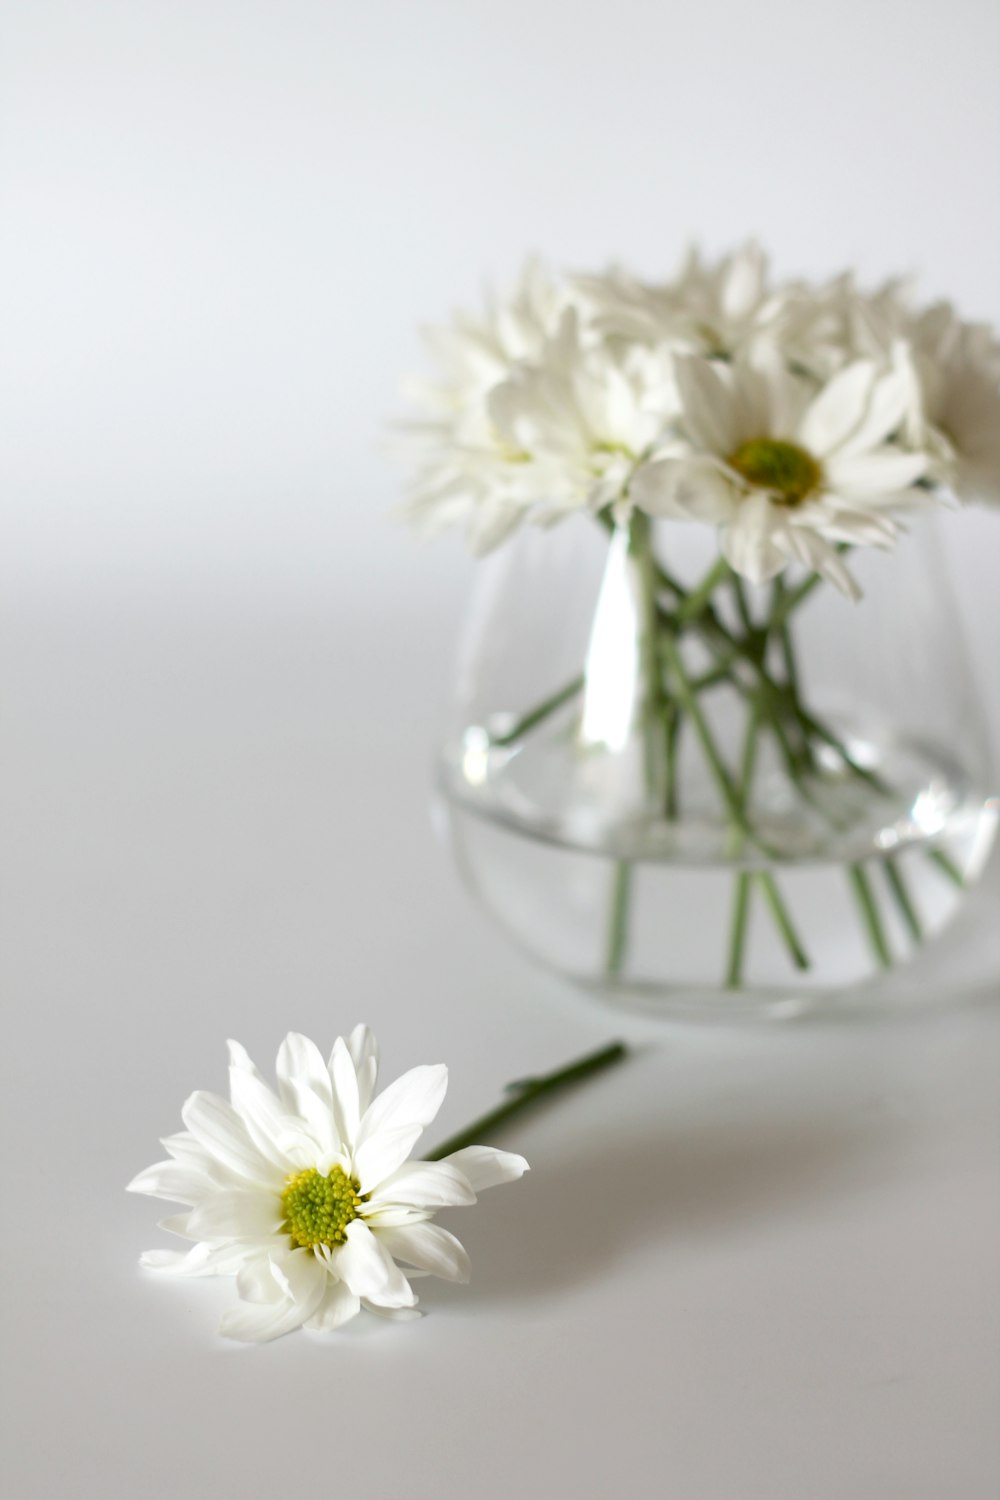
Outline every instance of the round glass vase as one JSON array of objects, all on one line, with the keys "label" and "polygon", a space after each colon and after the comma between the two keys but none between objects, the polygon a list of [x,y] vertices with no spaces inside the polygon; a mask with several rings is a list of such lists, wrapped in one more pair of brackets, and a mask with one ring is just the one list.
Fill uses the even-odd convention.
[{"label": "round glass vase", "polygon": [[536,961],[584,986],[649,1002],[669,1014],[710,1009],[802,1010],[911,958],[948,923],[986,860],[995,828],[982,717],[932,524],[925,521],[890,553],[853,552],[849,564],[864,593],[856,604],[804,569],[761,587],[748,586],[719,558],[707,531],[635,514],[628,523],[577,516],[550,531],[527,527],[483,564],[464,633],[455,696],[437,771],[450,841],[463,879],[510,938]]}]

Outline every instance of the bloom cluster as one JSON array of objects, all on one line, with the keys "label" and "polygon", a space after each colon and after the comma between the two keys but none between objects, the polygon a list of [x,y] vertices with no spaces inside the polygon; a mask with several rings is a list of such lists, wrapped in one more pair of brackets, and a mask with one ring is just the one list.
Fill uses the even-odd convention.
[{"label": "bloom cluster", "polygon": [[707,523],[719,529],[722,552],[736,572],[756,583],[775,576],[792,560],[827,577],[846,593],[857,592],[842,555],[853,545],[891,546],[904,515],[946,494],[1000,503],[1000,345],[986,326],[962,321],[948,303],[919,308],[899,282],[867,294],[849,273],[823,285],[771,281],[765,255],[752,243],[712,264],[693,251],[672,280],[651,285],[616,267],[603,275],[556,276],[530,262],[510,296],[427,336],[442,375],[414,390],[426,416],[405,428],[415,479],[406,515],[424,533],[459,525],[477,554],[494,548],[524,520],[548,525],[575,511],[610,512],[621,521],[636,507],[652,515]]},{"label": "bloom cluster", "polygon": [[220,1332],[244,1343],[269,1340],[301,1326],[317,1331],[333,1331],[365,1308],[395,1319],[416,1316],[412,1276],[430,1274],[458,1282],[469,1279],[468,1257],[458,1239],[431,1221],[438,1209],[472,1204],[481,1190],[519,1178],[529,1167],[523,1157],[484,1146],[468,1146],[439,1161],[407,1161],[422,1131],[436,1116],[448,1083],[444,1065],[415,1067],[375,1096],[378,1060],[375,1038],[360,1025],[346,1039],[338,1038],[327,1063],[309,1038],[290,1032],[277,1056],[277,1093],[269,1088],[239,1043],[230,1042],[230,1101],[202,1090],[191,1095],[181,1113],[187,1130],[162,1140],[170,1158],[145,1170],[129,1184],[129,1190],[187,1205],[186,1211],[162,1221],[160,1226],[192,1242],[187,1251],[149,1250],[141,1260],[147,1268],[184,1276],[235,1275],[239,1302],[223,1317]]}]

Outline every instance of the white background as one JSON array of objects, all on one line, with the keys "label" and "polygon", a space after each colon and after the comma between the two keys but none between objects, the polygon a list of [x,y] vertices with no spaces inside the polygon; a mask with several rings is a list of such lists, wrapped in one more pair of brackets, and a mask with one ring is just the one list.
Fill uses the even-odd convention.
[{"label": "white background", "polygon": [[[724,1033],[617,1020],[528,971],[469,908],[426,826],[426,771],[471,566],[453,544],[420,549],[389,522],[400,481],[378,446],[402,377],[421,362],[416,330],[511,274],[529,248],[576,267],[620,256],[656,276],[694,234],[715,251],[756,232],[784,272],[919,273],[927,297],[950,295],[967,315],[1000,321],[1000,13],[988,0],[682,4],[372,1],[0,3],[0,487],[7,741],[4,776],[5,1058],[9,1465],[16,1494],[111,1497],[285,1493],[346,1484],[380,1495],[676,1495],[686,1500],[995,1500],[1000,1484],[994,1422],[1000,1387],[998,1032],[982,908],[923,978],[944,1005],[896,1020]],[[384,1033],[389,1071],[443,1057],[454,1069],[446,1129],[488,1104],[506,1078],[554,1064],[620,1030],[645,1049],[623,1072],[517,1130],[534,1173],[468,1215],[474,1287],[429,1289],[423,1324],[352,1329],[331,1346],[293,1338],[261,1352],[223,1349],[211,1330],[227,1286],[150,1284],[133,1269],[139,1248],[156,1241],[156,1206],[121,1195],[194,1086],[221,1086],[224,1036],[238,1035],[265,1064],[290,1026],[327,1041],[362,1016]],[[999,516],[967,512],[948,522],[947,543],[996,741]]]}]

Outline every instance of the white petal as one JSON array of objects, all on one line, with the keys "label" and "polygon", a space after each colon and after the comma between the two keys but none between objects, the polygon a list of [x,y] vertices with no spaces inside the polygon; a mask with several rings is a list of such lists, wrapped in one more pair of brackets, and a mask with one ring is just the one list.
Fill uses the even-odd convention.
[{"label": "white petal", "polygon": [[262,1239],[278,1233],[283,1222],[280,1197],[274,1192],[228,1191],[221,1192],[197,1205],[189,1216],[189,1229],[192,1234],[205,1239]]},{"label": "white petal", "polygon": [[172,1201],[192,1205],[220,1190],[220,1182],[199,1168],[180,1161],[171,1160],[152,1165],[137,1175],[128,1185],[126,1190]]},{"label": "white petal", "polygon": [[375,1231],[377,1238],[394,1258],[444,1279],[463,1283],[468,1282],[471,1272],[468,1254],[458,1240],[446,1230],[431,1222],[404,1227],[386,1228]]},{"label": "white petal", "polygon": [[821,459],[847,440],[865,416],[875,379],[875,368],[869,360],[859,360],[843,368],[823,387],[804,413],[797,437],[810,453]]},{"label": "white petal", "polygon": [[879,451],[847,456],[839,453],[830,458],[825,467],[825,475],[830,488],[844,495],[861,497],[905,490],[924,474],[928,459],[922,454],[913,454],[891,449],[884,449]]},{"label": "white petal", "polygon": [[383,1306],[366,1298],[361,1298],[361,1305],[365,1310],[391,1321],[405,1322],[421,1318],[424,1314],[415,1306],[409,1306],[400,1308]]},{"label": "white petal", "polygon": [[272,1258],[271,1273],[286,1293],[275,1301],[249,1303],[242,1302],[222,1316],[219,1331],[223,1336],[243,1342],[261,1342],[275,1338],[300,1326],[312,1315],[322,1299],[327,1287],[327,1274],[325,1269],[310,1252],[294,1251],[281,1262]]},{"label": "white petal", "polygon": [[420,1132],[437,1114],[447,1089],[447,1068],[441,1064],[417,1067],[405,1073],[372,1102],[361,1120],[357,1137],[356,1166],[366,1192],[407,1155],[408,1150],[397,1156],[392,1167],[385,1163],[393,1153],[379,1149],[379,1137],[397,1133],[396,1148],[408,1132]]},{"label": "white petal", "polygon": [[630,483],[630,497],[638,507],[651,515],[702,521],[715,525],[722,524],[730,519],[738,502],[736,492],[713,460],[695,459],[664,459],[651,463],[638,471]]},{"label": "white petal", "polygon": [[844,453],[859,453],[883,443],[900,429],[915,400],[916,383],[914,374],[908,367],[885,373],[875,381],[863,419],[841,446],[840,451]]},{"label": "white petal", "polygon": [[721,292],[721,306],[726,319],[741,321],[747,318],[760,301],[763,294],[767,270],[767,258],[761,247],[754,242],[750,242],[732,254],[722,279]]},{"label": "white petal", "polygon": [[261,1153],[280,1170],[287,1173],[289,1166],[306,1166],[315,1156],[317,1147],[325,1143],[315,1140],[300,1120],[286,1111],[275,1094],[259,1076],[234,1066],[230,1071],[230,1089],[233,1106],[245,1125],[249,1136]]},{"label": "white petal", "polygon": [[326,1291],[316,1310],[304,1326],[311,1331],[329,1332],[341,1326],[359,1313],[361,1304],[359,1298],[342,1282],[328,1277]]},{"label": "white petal", "polygon": [[182,1118],[188,1130],[206,1149],[211,1156],[242,1178],[261,1183],[272,1183],[282,1177],[279,1170],[263,1157],[251,1140],[243,1122],[228,1101],[207,1091],[197,1091],[189,1097],[182,1109]]},{"label": "white petal", "polygon": [[347,1227],[345,1243],[330,1252],[328,1261],[331,1271],[358,1296],[371,1298],[383,1306],[398,1307],[415,1305],[416,1297],[403,1274],[361,1219],[356,1219]]},{"label": "white petal", "polygon": [[275,1273],[276,1262],[268,1252],[253,1253],[244,1263],[236,1278],[237,1293],[242,1301],[258,1304],[270,1304],[286,1300],[289,1294],[287,1278],[283,1275],[279,1278]]},{"label": "white petal", "polygon": [[346,1042],[341,1038],[337,1038],[331,1056],[328,1069],[332,1085],[334,1116],[337,1130],[341,1140],[348,1148],[353,1149],[360,1123],[360,1092],[355,1064]]},{"label": "white petal", "polygon": [[483,1146],[469,1146],[448,1156],[443,1161],[459,1170],[477,1194],[491,1187],[516,1180],[530,1169],[526,1160],[519,1155]]},{"label": "white petal", "polygon": [[353,1171],[359,1180],[362,1193],[370,1192],[389,1176],[408,1158],[422,1133],[423,1127],[415,1125],[382,1131],[354,1152]]},{"label": "white petal", "polygon": [[248,1254],[252,1253],[250,1247],[230,1244],[219,1246],[210,1246],[204,1243],[198,1243],[187,1252],[158,1249],[145,1252],[139,1260],[143,1268],[164,1274],[188,1276],[231,1275],[239,1271]]},{"label": "white petal", "polygon": [[722,550],[727,560],[737,573],[755,583],[764,582],[780,571],[784,564],[784,559],[774,540],[775,523],[770,502],[764,494],[750,494],[742,501],[736,519],[722,533]]},{"label": "white petal", "polygon": [[157,1227],[168,1232],[179,1235],[188,1239],[193,1239],[197,1237],[189,1233],[189,1215],[187,1212],[168,1216],[156,1222]]},{"label": "white petal", "polygon": [[201,1144],[186,1131],[161,1138],[160,1143],[175,1160],[195,1166],[209,1173],[218,1170],[218,1165]]},{"label": "white petal", "polygon": [[860,597],[860,591],[852,575],[836,549],[825,537],[801,527],[795,528],[790,527],[777,538],[779,546],[793,559],[814,570],[826,578],[847,597],[855,600]]},{"label": "white petal", "polygon": [[295,1111],[306,1123],[312,1136],[327,1150],[334,1150],[338,1145],[334,1124],[332,1087],[329,1072],[318,1049],[310,1039],[298,1033],[289,1033],[282,1043],[277,1056],[276,1071],[281,1098],[287,1108]]},{"label": "white petal", "polygon": [[435,1209],[451,1206],[466,1206],[476,1202],[476,1196],[468,1179],[462,1171],[446,1162],[407,1162],[380,1184],[372,1193],[370,1202],[373,1210],[394,1205],[424,1209]]},{"label": "white petal", "polygon": [[257,1078],[261,1078],[261,1074],[245,1049],[239,1042],[229,1038],[227,1044],[230,1068],[238,1068]]},{"label": "white petal", "polygon": [[733,392],[723,375],[709,361],[695,357],[682,357],[676,361],[677,382],[684,409],[684,427],[695,445],[703,451],[726,457],[738,446],[741,437]]},{"label": "white petal", "polygon": [[359,1091],[359,1105],[362,1113],[367,1109],[373,1099],[377,1077],[379,1052],[377,1041],[373,1033],[366,1025],[358,1024],[347,1039],[347,1044],[356,1069]]}]

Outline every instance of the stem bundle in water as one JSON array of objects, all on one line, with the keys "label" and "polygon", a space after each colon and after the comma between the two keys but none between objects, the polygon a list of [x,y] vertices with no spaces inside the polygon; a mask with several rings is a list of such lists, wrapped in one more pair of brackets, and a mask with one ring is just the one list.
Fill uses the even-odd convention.
[{"label": "stem bundle in water", "polygon": [[[668,824],[681,816],[682,791],[678,771],[682,737],[689,731],[699,749],[729,827],[728,857],[735,862],[751,856],[780,866],[781,858],[754,822],[753,785],[761,734],[770,736],[798,797],[833,828],[839,826],[821,796],[824,760],[833,752],[844,776],[857,780],[878,796],[890,791],[872,768],[861,764],[841,737],[804,704],[802,682],[791,630],[796,611],[810,598],[821,579],[815,573],[793,588],[777,579],[767,611],[755,620],[745,585],[722,557],[688,590],[657,559],[651,518],[636,510],[628,525],[628,554],[633,565],[637,591],[641,690],[640,727],[647,801]],[[724,985],[736,989],[744,983],[745,954],[755,890],[795,970],[809,969],[811,960],[794,924],[774,869],[735,869]],[[604,948],[605,975],[617,983],[628,971],[631,906],[635,887],[633,862],[619,857],[613,865]],[[739,768],[730,769],[702,704],[705,694],[728,687],[746,704],[747,720]],[[851,864],[847,877],[869,947],[880,968],[891,966],[892,952],[874,890],[862,863]],[[583,691],[586,681],[583,673],[524,714],[492,742],[497,746],[512,746]],[[882,855],[888,893],[912,942],[923,941],[922,922],[897,860]],[[947,880],[961,886],[963,875],[943,850],[927,852]],[[692,672],[685,651],[692,640],[711,663]],[[607,511],[597,518],[610,533],[615,527]],[[719,592],[729,595],[729,625]]]}]

